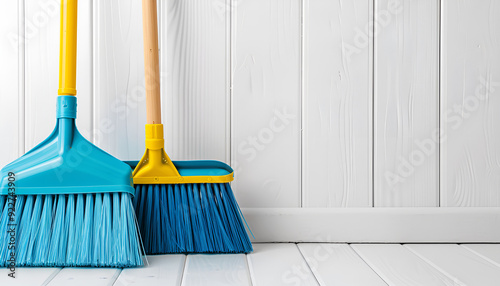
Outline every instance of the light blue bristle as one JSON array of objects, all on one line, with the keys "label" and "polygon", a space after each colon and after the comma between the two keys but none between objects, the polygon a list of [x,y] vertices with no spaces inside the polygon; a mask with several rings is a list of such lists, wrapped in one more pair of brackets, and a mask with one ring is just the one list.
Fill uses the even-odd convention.
[{"label": "light blue bristle", "polygon": [[[0,196],[0,229],[6,230],[0,234],[0,261],[6,261],[11,257],[11,253],[15,253],[19,244],[17,242],[13,235],[17,235],[19,233],[21,216],[24,206],[24,197],[22,196],[13,198],[13,197]],[[13,207],[14,205],[14,216],[12,216]],[[12,204],[14,199],[16,203]],[[14,233],[9,232],[14,230]]]},{"label": "light blue bristle", "polygon": [[35,265],[36,261],[36,256],[35,247],[37,236],[39,229],[42,210],[43,202],[43,195],[37,195],[35,199],[33,210],[30,221],[28,223],[28,227],[26,230],[28,237],[28,242],[26,246],[26,251],[25,256],[21,256],[19,262],[20,266],[26,266]]},{"label": "light blue bristle", "polygon": [[100,266],[105,266],[107,259],[111,259],[112,262],[113,244],[112,245],[113,240],[112,219],[112,211],[111,194],[106,192],[103,196],[103,225],[104,223],[103,232],[103,241],[105,242],[102,246],[101,252],[103,253],[100,262]]},{"label": "light blue bristle", "polygon": [[[91,265],[94,256],[92,252],[93,249],[94,233],[96,231],[94,225],[94,207],[95,209],[94,200],[94,196],[88,194],[85,198],[83,228],[83,234],[81,242],[82,242],[77,256],[77,265]],[[80,218],[76,215],[75,218],[77,220]]]},{"label": "light blue bristle", "polygon": [[[80,236],[74,230],[76,229],[75,224],[75,195],[71,194],[73,195],[68,195],[67,202],[66,213],[65,226],[68,232],[67,248],[66,255],[65,259],[68,266],[76,266],[76,255],[79,245],[78,239]],[[83,205],[80,207],[83,209]],[[83,211],[81,212],[83,216]],[[81,233],[81,226],[80,231]]]},{"label": "light blue bristle", "polygon": [[92,255],[95,259],[92,262],[92,266],[99,266],[101,260],[103,256],[102,249],[106,243],[102,234],[104,232],[103,228],[103,207],[102,194],[96,194],[95,199],[94,206],[95,204],[94,219],[93,225],[94,227],[94,234],[92,242],[92,247],[93,251]]},{"label": "light blue bristle", "polygon": [[141,249],[140,241],[138,238],[138,226],[132,203],[132,199],[130,194],[125,193],[121,194],[122,198],[121,207],[121,215],[126,226],[127,232],[122,232],[129,236],[126,245],[128,248],[123,251],[126,255],[125,254],[126,259],[121,262],[122,267],[127,267],[127,265],[143,265],[142,252],[137,250]]},{"label": "light blue bristle", "polygon": [[146,254],[191,253],[248,253],[252,251],[252,246],[246,231],[243,218],[241,212],[228,183],[219,184],[191,184],[159,185],[136,185],[136,198],[134,202],[137,217],[140,224],[140,229],[145,245]]},{"label": "light blue bristle", "polygon": [[119,255],[113,255],[113,253],[117,254],[121,253],[119,251],[122,246],[123,240],[121,237],[121,232],[120,207],[120,199],[118,193],[115,193],[111,195],[112,197],[112,222],[113,220],[112,227],[112,240],[110,241],[115,241],[120,242],[110,246],[115,248],[111,250],[111,255],[112,263],[116,265],[120,260]]},{"label": "light blue bristle", "polygon": [[[17,196],[16,207],[16,266],[23,266],[86,267],[90,266],[107,267],[134,267],[143,265],[142,255],[138,227],[132,203],[132,196],[127,193],[105,193],[103,194],[52,195],[37,195]],[[7,266],[7,243],[6,238],[7,229],[6,196],[0,196],[0,266]]]},{"label": "light blue bristle", "polygon": [[48,257],[46,265],[52,266],[59,265],[65,263],[66,257],[66,244],[68,240],[67,233],[67,226],[65,221],[66,217],[65,215],[66,209],[66,195],[57,195],[56,211],[55,218],[53,223],[52,232],[53,239],[50,240],[50,244],[49,248]]},{"label": "light blue bristle", "polygon": [[53,210],[53,200],[54,196],[50,195],[45,195],[43,198],[44,203],[43,204],[42,213],[38,227],[38,229],[34,236],[36,241],[35,246],[34,260],[33,265],[36,266],[42,266],[47,265],[48,260],[49,246],[52,236],[52,231],[51,233],[52,226]]},{"label": "light blue bristle", "polygon": [[18,244],[16,256],[17,261],[21,266],[20,262],[26,257],[27,253],[30,233],[29,234],[30,227],[30,223],[34,205],[34,200],[35,196],[27,196],[24,207],[24,209],[21,215],[20,227],[20,231],[17,235],[17,246]]},{"label": "light blue bristle", "polygon": [[22,232],[23,226],[21,223],[22,213],[23,215],[24,211],[26,196],[17,196],[16,199],[16,221],[15,225],[17,226],[16,231],[17,236],[20,232]]},{"label": "light blue bristle", "polygon": [[6,203],[5,200],[1,201],[0,202],[0,229],[4,229],[7,231],[0,233],[0,257],[1,261],[3,261],[7,260],[8,248],[8,238],[9,236],[7,232],[8,226],[8,219],[9,221],[8,212],[8,203]]}]

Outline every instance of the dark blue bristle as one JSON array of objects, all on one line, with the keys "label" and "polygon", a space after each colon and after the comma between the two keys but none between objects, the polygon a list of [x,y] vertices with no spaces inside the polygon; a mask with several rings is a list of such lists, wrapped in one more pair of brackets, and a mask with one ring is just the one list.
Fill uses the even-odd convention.
[{"label": "dark blue bristle", "polygon": [[252,251],[252,246],[246,231],[242,215],[229,184],[225,183],[216,184],[186,184],[164,185],[136,185],[136,193],[134,204],[145,248],[147,254],[194,253],[248,253]]},{"label": "dark blue bristle", "polygon": [[[38,267],[120,267],[134,267],[143,265],[141,244],[131,195],[126,192],[97,194],[59,195],[35,195],[17,196],[15,217],[16,227],[16,248],[15,257],[17,266]],[[7,233],[9,220],[8,211],[7,196],[0,196],[0,266],[4,267],[8,265],[7,258],[11,251],[7,249],[8,241]]]}]

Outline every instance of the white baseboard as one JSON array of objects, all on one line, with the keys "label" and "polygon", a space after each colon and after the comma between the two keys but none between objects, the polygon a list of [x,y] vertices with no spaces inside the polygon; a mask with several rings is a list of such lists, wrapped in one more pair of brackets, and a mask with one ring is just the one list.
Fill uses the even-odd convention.
[{"label": "white baseboard", "polygon": [[242,211],[255,237],[254,242],[320,242],[367,243],[500,243],[500,208],[478,208],[471,208],[328,208],[243,208]]}]

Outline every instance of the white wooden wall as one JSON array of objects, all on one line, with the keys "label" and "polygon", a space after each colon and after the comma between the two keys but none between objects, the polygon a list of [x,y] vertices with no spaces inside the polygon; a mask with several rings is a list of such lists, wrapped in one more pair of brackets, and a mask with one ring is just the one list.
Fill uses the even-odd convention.
[{"label": "white wooden wall", "polygon": [[[233,188],[242,207],[268,208],[423,207],[471,207],[500,206],[500,16],[500,1],[469,0],[159,0],[163,114],[168,152],[173,159],[216,159],[231,164],[236,171]],[[123,160],[139,159],[144,149],[145,100],[140,0],[80,0],[78,26],[78,126],[84,135],[100,147]],[[3,1],[0,16],[0,165],[4,165],[30,149],[46,137],[54,126],[58,73],[59,0],[19,0]]]}]

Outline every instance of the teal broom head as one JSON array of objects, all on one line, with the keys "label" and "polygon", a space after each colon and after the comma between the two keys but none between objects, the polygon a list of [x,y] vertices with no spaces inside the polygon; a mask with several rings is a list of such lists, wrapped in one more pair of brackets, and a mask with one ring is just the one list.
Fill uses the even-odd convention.
[{"label": "teal broom head", "polygon": [[52,134],[44,141],[20,158],[6,166],[0,171],[0,266],[5,267],[17,266],[36,267],[134,267],[143,265],[143,252],[132,202],[134,191],[132,184],[130,167],[87,141],[78,131],[75,124],[76,112],[76,96],[59,96],[57,103],[57,124]]}]

